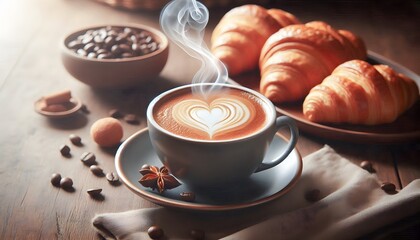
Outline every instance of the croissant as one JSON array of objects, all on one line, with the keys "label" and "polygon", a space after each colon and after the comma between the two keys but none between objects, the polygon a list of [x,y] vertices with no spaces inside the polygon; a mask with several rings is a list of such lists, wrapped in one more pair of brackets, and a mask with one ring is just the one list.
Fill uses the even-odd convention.
[{"label": "croissant", "polygon": [[211,39],[211,50],[214,56],[221,60],[226,66],[230,75],[236,75],[254,69],[258,68],[258,61],[263,44],[268,38],[271,35],[282,27],[299,22],[296,17],[289,13],[278,9],[272,9],[268,10],[260,6],[249,4],[234,8],[225,14],[213,31]]},{"label": "croissant", "polygon": [[387,65],[371,65],[365,61],[357,60],[351,60],[340,65],[333,71],[331,75],[325,78],[322,83],[314,87],[306,97],[303,104],[303,112],[305,117],[311,121],[316,122],[344,123],[372,125],[392,122],[399,116],[413,105],[419,99],[419,90],[415,82],[404,75],[397,73]]},{"label": "croissant", "polygon": [[259,62],[261,75],[260,88],[260,92],[274,102],[278,103],[298,100],[303,98],[307,95],[311,88],[320,83],[327,76],[340,64],[351,59],[365,59],[367,54],[366,48],[362,40],[351,32],[344,30],[336,30],[326,23],[317,21],[304,24],[290,25],[281,29],[270,37],[263,46]]}]

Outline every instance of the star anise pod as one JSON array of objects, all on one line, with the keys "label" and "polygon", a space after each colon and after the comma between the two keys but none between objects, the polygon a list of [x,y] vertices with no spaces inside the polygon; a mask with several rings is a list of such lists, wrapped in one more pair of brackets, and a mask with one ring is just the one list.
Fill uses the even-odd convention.
[{"label": "star anise pod", "polygon": [[143,185],[145,187],[149,187],[153,189],[158,189],[159,193],[161,193],[165,190],[167,189],[171,189],[177,187],[181,185],[177,180],[177,179],[170,174],[168,169],[164,166],[159,169],[159,167],[146,165],[142,167],[139,171],[143,176],[140,180],[139,178],[139,183]]}]

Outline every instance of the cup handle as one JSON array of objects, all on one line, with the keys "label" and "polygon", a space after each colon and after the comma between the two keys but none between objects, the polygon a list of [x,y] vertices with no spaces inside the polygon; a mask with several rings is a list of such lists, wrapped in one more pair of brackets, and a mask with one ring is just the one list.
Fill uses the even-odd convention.
[{"label": "cup handle", "polygon": [[293,119],[287,116],[281,116],[276,119],[276,131],[277,131],[281,128],[285,127],[289,127],[291,135],[290,139],[285,151],[278,157],[274,160],[269,162],[265,162],[261,163],[259,167],[255,170],[255,172],[259,172],[265,170],[266,170],[275,166],[282,162],[290,153],[294,148],[297,142],[299,136],[299,132]]}]

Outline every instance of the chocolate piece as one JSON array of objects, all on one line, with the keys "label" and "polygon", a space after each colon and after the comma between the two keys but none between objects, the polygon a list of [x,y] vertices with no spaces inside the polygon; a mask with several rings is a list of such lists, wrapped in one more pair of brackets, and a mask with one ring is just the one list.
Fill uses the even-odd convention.
[{"label": "chocolate piece", "polygon": [[53,173],[51,177],[51,180],[50,180],[53,185],[57,187],[59,187],[60,186],[61,176],[59,173]]},{"label": "chocolate piece", "polygon": [[63,145],[60,147],[60,151],[61,155],[65,156],[69,156],[70,154],[70,149],[67,145]]},{"label": "chocolate piece", "polygon": [[102,189],[100,188],[91,188],[93,189],[88,189],[87,192],[91,197],[97,197],[102,191]]},{"label": "chocolate piece", "polygon": [[86,152],[82,154],[80,160],[86,165],[90,166],[95,164],[96,162],[96,157],[93,153],[89,152]]},{"label": "chocolate piece", "polygon": [[148,227],[150,228],[147,230],[148,234],[151,239],[159,239],[163,237],[164,236],[164,232],[162,228],[160,227],[155,225],[155,226]]},{"label": "chocolate piece", "polygon": [[63,178],[60,181],[60,186],[65,189],[71,189],[73,185],[73,182],[71,178],[67,177]]},{"label": "chocolate piece", "polygon": [[77,146],[81,146],[82,144],[81,137],[78,136],[74,134],[70,134],[69,137],[69,138],[72,143],[73,144]]},{"label": "chocolate piece", "polygon": [[55,104],[60,104],[69,102],[72,96],[70,90],[67,90],[63,91],[44,96],[44,100],[47,106]]}]

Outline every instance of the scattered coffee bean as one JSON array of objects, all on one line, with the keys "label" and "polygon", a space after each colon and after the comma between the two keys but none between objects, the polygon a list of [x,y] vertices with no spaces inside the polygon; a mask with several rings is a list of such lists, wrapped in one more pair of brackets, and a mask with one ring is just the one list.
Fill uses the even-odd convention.
[{"label": "scattered coffee bean", "polygon": [[89,152],[86,152],[82,154],[80,160],[86,165],[90,166],[95,164],[96,162],[96,157],[93,153]]},{"label": "scattered coffee bean", "polygon": [[360,167],[369,172],[372,173],[374,172],[373,166],[371,162],[367,161],[363,161],[360,163]]},{"label": "scattered coffee bean", "polygon": [[396,187],[393,183],[387,182],[385,182],[381,184],[381,189],[383,190],[387,193],[395,193],[396,191]]},{"label": "scattered coffee bean", "polygon": [[117,174],[113,172],[108,173],[106,175],[106,179],[111,183],[115,183],[119,181],[119,178]]},{"label": "scattered coffee bean", "polygon": [[[129,27],[119,27],[108,26],[100,28],[88,30],[74,40],[70,41],[67,45],[68,48],[74,51],[81,56],[86,56],[90,58],[106,59],[117,58],[128,58],[138,56],[142,56],[155,51],[159,49],[159,44],[155,39],[150,32]],[[95,54],[88,54],[93,53]]]},{"label": "scattered coffee bean", "polygon": [[307,201],[312,202],[316,202],[320,200],[320,190],[318,189],[312,189],[314,190],[307,191],[304,196]]},{"label": "scattered coffee bean", "polygon": [[140,168],[139,173],[143,175],[150,173],[152,173],[151,169],[150,171],[150,166],[147,164],[145,164]]},{"label": "scattered coffee bean", "polygon": [[127,114],[124,118],[125,121],[130,124],[139,124],[139,120],[136,115],[132,114]]},{"label": "scattered coffee bean", "polygon": [[93,189],[88,189],[87,192],[91,197],[95,197],[99,196],[102,191],[102,189],[100,188],[91,188]]},{"label": "scattered coffee bean", "polygon": [[90,112],[86,105],[84,104],[82,104],[81,110],[82,112],[87,114],[90,113]]},{"label": "scattered coffee bean", "polygon": [[53,173],[51,177],[51,182],[53,185],[58,187],[59,185],[60,187],[61,175],[58,173]]},{"label": "scattered coffee bean", "polygon": [[82,145],[81,137],[78,136],[74,134],[70,134],[69,138],[72,143],[73,144],[78,146]]},{"label": "scattered coffee bean", "polygon": [[70,152],[70,148],[66,145],[62,145],[60,148],[60,152],[62,156],[69,156]]},{"label": "scattered coffee bean", "polygon": [[112,109],[111,111],[110,109],[109,116],[114,118],[119,119],[123,117],[123,113],[118,109]]},{"label": "scattered coffee bean", "polygon": [[65,189],[71,189],[73,185],[73,183],[72,179],[68,177],[65,177],[61,179],[60,182],[60,186]]},{"label": "scattered coffee bean", "polygon": [[99,176],[103,175],[103,169],[96,165],[91,165],[90,168],[90,170],[94,175]]},{"label": "scattered coffee bean", "polygon": [[164,236],[164,232],[162,228],[158,226],[153,226],[149,227],[148,231],[147,231],[150,238],[153,239],[159,239],[163,237]]},{"label": "scattered coffee bean", "polygon": [[195,200],[195,194],[192,192],[181,192],[180,195],[181,200],[189,202],[191,202]]},{"label": "scattered coffee bean", "polygon": [[190,237],[191,235],[192,239],[197,240],[201,240],[205,239],[205,232],[202,230],[196,229],[194,229],[190,231]]}]

